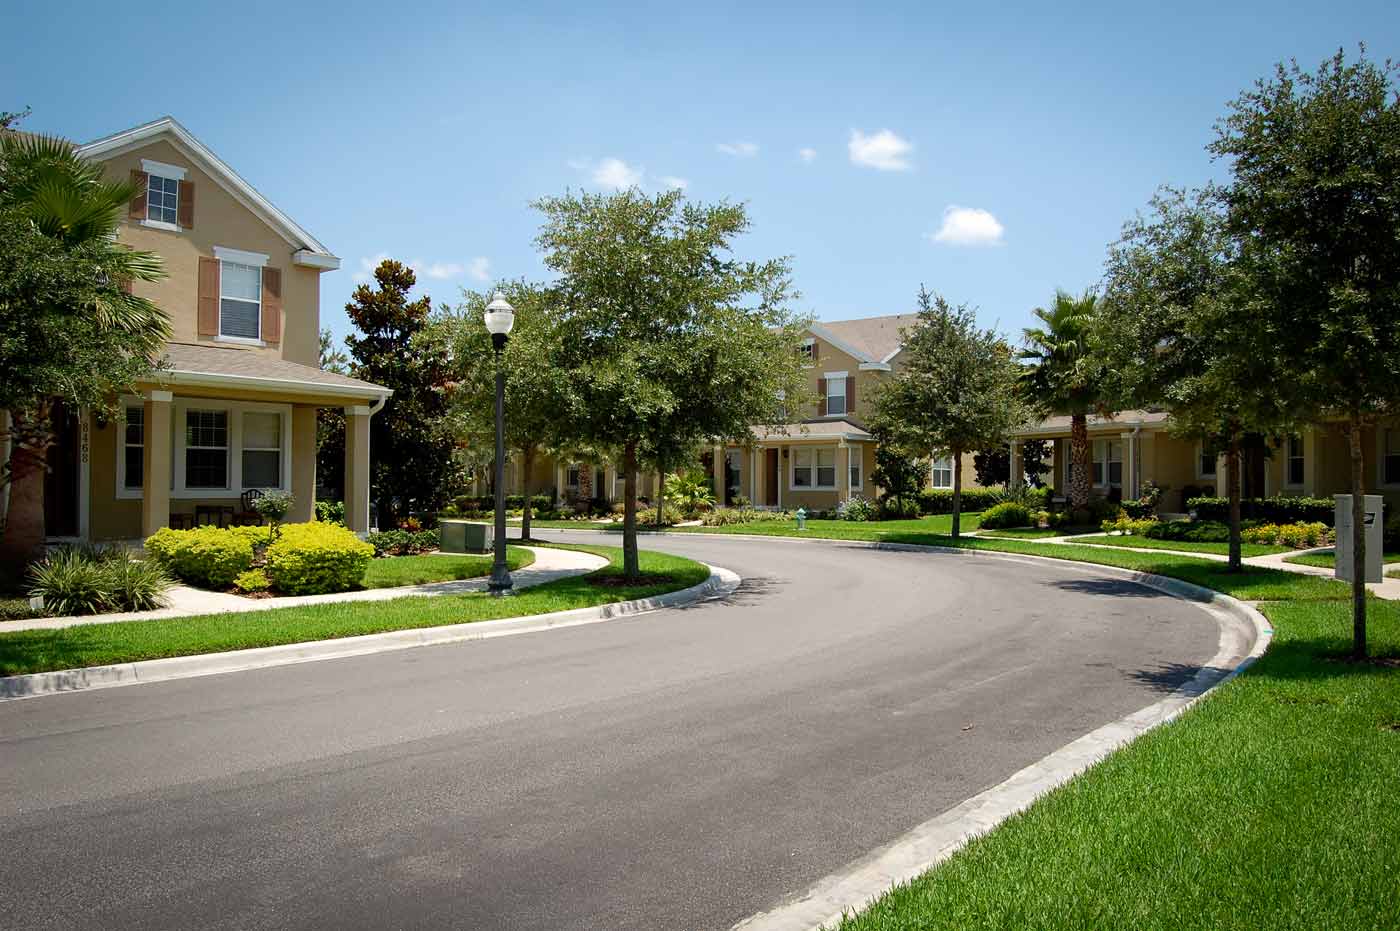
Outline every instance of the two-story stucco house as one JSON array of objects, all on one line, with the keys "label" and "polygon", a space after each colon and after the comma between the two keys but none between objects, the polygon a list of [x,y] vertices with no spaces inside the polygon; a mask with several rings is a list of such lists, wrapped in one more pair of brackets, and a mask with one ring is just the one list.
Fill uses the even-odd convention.
[{"label": "two-story stucco house", "polygon": [[290,520],[309,520],[314,509],[317,407],[342,407],[347,415],[346,472],[347,524],[359,533],[368,530],[369,420],[390,393],[383,387],[318,369],[320,275],[341,263],[323,244],[264,197],[175,120],[167,117],[76,147],[81,156],[102,164],[107,176],[135,181],[139,190],[119,231],[119,241],[161,255],[168,278],[154,283],[136,282],[134,289],[167,311],[174,331],[161,368],[139,384],[137,394],[120,399],[122,415],[112,419],[84,411],[60,412],[46,485],[45,532],[50,539],[109,540],[141,538],[164,526],[224,519],[245,509],[251,490],[282,489],[296,496]]}]

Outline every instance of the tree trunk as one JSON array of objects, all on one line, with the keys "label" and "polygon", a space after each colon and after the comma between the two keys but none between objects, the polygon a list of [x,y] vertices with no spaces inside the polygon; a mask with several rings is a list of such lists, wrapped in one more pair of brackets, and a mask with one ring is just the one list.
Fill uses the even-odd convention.
[{"label": "tree trunk", "polygon": [[3,543],[0,547],[0,561],[10,566],[21,568],[37,556],[45,538],[44,489],[47,470],[44,453],[37,453],[29,447],[16,445],[11,449],[9,502],[5,517]]},{"label": "tree trunk", "polygon": [[1353,632],[1353,658],[1364,659],[1367,655],[1365,566],[1366,562],[1365,504],[1364,464],[1361,440],[1361,418],[1354,411],[1350,418],[1348,434],[1351,460],[1352,527],[1352,546],[1354,559],[1352,586]]},{"label": "tree trunk", "polygon": [[664,521],[665,491],[666,477],[666,464],[663,456],[659,461],[659,484],[656,495],[655,510],[655,529],[659,531],[663,529]]},{"label": "tree trunk", "polygon": [[533,444],[526,444],[522,449],[522,478],[521,482],[523,497],[521,541],[531,541],[532,504],[531,499],[530,477],[535,455],[535,448]]},{"label": "tree trunk", "polygon": [[1238,572],[1242,570],[1241,553],[1241,454],[1240,441],[1237,434],[1232,434],[1226,451],[1227,491],[1229,511],[1229,538],[1227,571]]},{"label": "tree trunk", "polygon": [[953,449],[952,453],[953,475],[952,528],[951,533],[953,538],[958,538],[960,534],[960,516],[962,480],[961,476],[962,450]]},{"label": "tree trunk", "polygon": [[1069,500],[1072,511],[1087,507],[1090,494],[1090,478],[1089,473],[1090,445],[1087,432],[1087,415],[1080,413],[1072,414],[1071,425],[1071,459],[1070,463]]},{"label": "tree trunk", "polygon": [[629,582],[640,581],[636,512],[636,472],[637,466],[636,441],[629,441],[625,446],[623,465],[625,473],[624,490],[624,525],[623,529],[624,575]]}]

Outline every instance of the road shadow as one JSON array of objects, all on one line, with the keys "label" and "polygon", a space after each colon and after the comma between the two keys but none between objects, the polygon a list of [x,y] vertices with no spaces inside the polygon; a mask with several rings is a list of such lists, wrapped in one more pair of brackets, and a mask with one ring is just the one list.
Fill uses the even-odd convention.
[{"label": "road shadow", "polygon": [[1065,579],[1060,580],[1048,580],[1041,583],[1071,593],[1138,599],[1175,599],[1179,596],[1168,594],[1133,581],[1116,579]]},{"label": "road shadow", "polygon": [[701,605],[722,605],[728,607],[749,607],[760,603],[779,592],[788,585],[788,580],[772,576],[744,576],[735,591],[724,597],[710,601],[695,603],[697,607]]},{"label": "road shadow", "polygon": [[1209,681],[1213,682],[1227,674],[1230,670],[1217,667],[1175,662],[1160,662],[1149,668],[1125,671],[1126,677],[1156,692],[1167,694],[1175,692],[1205,672]]}]

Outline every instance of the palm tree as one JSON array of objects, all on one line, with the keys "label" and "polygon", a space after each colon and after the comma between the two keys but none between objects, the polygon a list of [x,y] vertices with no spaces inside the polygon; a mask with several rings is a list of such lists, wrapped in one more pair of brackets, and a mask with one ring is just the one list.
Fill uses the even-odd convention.
[{"label": "palm tree", "polygon": [[1018,356],[1027,366],[1022,380],[1032,404],[1044,414],[1069,414],[1071,418],[1071,445],[1069,495],[1071,507],[1077,509],[1086,507],[1090,493],[1090,449],[1087,431],[1087,414],[1101,405],[1099,372],[1089,352],[1089,337],[1096,310],[1097,296],[1090,290],[1078,298],[1060,289],[1049,309],[1037,308],[1032,312],[1042,325],[1023,329],[1025,347]]},{"label": "palm tree", "polygon": [[[155,367],[171,332],[167,314],[148,300],[129,293],[131,281],[157,281],[165,275],[158,255],[132,250],[116,242],[117,228],[129,202],[141,192],[131,182],[106,180],[100,167],[77,157],[72,144],[59,138],[0,131],[0,220],[13,240],[34,243],[35,252],[75,273],[53,291],[36,296],[20,294],[15,310],[34,319],[50,316],[60,328],[64,319],[84,321],[77,331],[113,348],[123,372]],[[129,388],[125,374],[63,371],[63,360],[54,360],[56,374],[35,397],[5,395],[0,400],[10,411],[11,456],[0,482],[12,485],[3,541],[4,556],[24,559],[42,543],[46,454],[55,440],[50,417],[55,394],[72,404],[110,403],[114,388]],[[87,282],[80,287],[69,287],[72,281]]]}]

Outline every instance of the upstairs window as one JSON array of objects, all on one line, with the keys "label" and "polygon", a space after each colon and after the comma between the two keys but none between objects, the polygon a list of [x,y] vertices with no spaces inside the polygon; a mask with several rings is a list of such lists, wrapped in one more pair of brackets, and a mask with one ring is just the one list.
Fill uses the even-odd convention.
[{"label": "upstairs window", "polygon": [[179,179],[149,173],[147,191],[147,220],[174,225],[178,224]]},{"label": "upstairs window", "polygon": [[260,335],[262,283],[262,268],[224,260],[220,264],[219,336],[258,341]]},{"label": "upstairs window", "polygon": [[818,357],[818,352],[816,346],[815,340],[811,338],[807,338],[802,345],[798,347],[798,355],[801,360],[805,362],[814,362]]},{"label": "upstairs window", "polygon": [[828,375],[826,379],[826,415],[844,415],[848,412],[847,403],[847,377],[843,374]]}]

